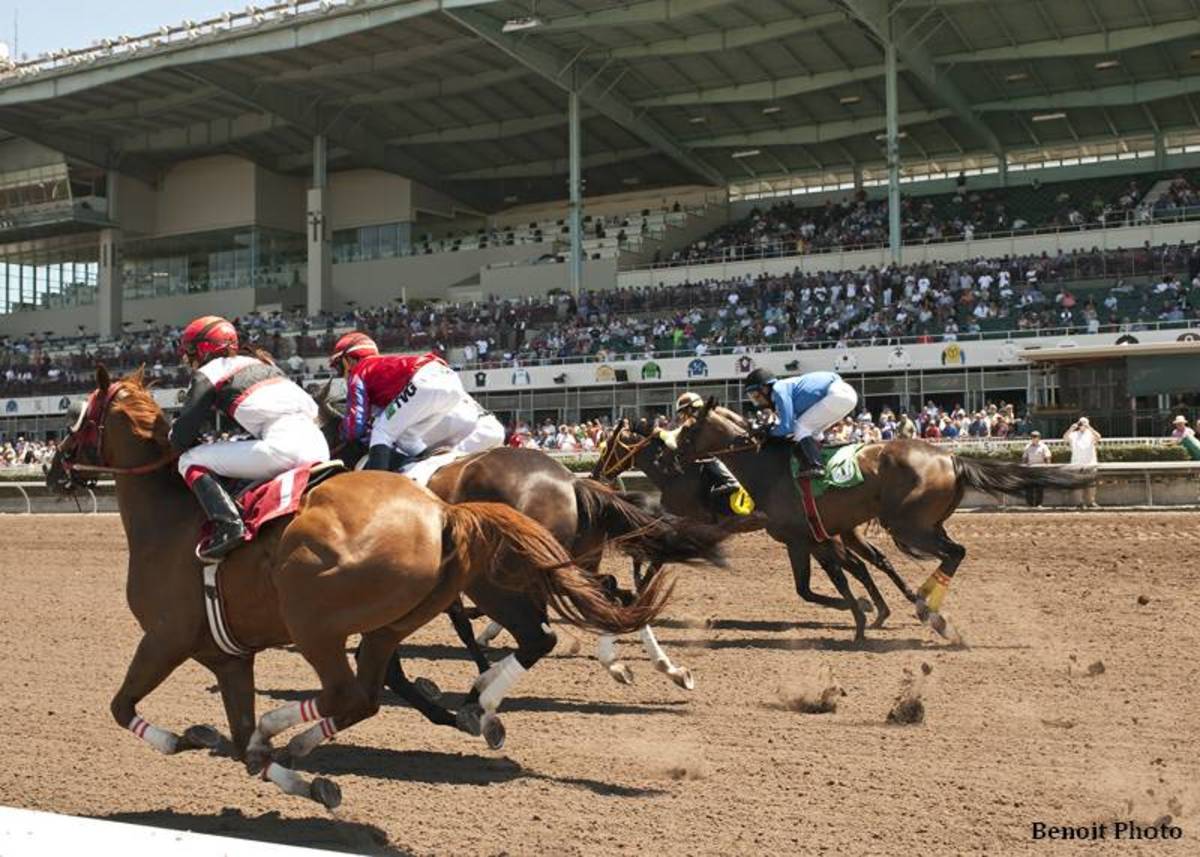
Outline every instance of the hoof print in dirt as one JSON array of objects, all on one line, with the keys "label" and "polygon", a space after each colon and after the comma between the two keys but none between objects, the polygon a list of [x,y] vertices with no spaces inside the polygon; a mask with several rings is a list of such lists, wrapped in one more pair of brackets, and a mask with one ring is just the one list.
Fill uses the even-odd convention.
[{"label": "hoof print in dirt", "polygon": [[1090,664],[1087,670],[1087,675],[1090,677],[1100,676],[1106,672],[1106,668],[1102,660],[1098,660]]},{"label": "hoof print in dirt", "polygon": [[836,712],[840,699],[846,696],[846,692],[834,679],[830,668],[826,666],[806,683],[778,690],[781,706],[787,710],[805,714],[820,714]]}]

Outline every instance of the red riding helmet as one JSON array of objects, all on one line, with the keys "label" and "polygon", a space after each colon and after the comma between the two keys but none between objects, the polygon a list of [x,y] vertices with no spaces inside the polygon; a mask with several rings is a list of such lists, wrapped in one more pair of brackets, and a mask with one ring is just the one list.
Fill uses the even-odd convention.
[{"label": "red riding helmet", "polygon": [[227,320],[218,316],[203,316],[189,323],[182,333],[179,349],[180,356],[196,356],[202,364],[217,356],[225,356],[229,351],[237,349],[239,342],[236,328]]},{"label": "red riding helmet", "polygon": [[380,354],[377,344],[366,334],[361,332],[352,332],[344,335],[338,340],[330,357],[330,366],[335,369],[339,368],[343,360],[347,357],[361,358]]}]

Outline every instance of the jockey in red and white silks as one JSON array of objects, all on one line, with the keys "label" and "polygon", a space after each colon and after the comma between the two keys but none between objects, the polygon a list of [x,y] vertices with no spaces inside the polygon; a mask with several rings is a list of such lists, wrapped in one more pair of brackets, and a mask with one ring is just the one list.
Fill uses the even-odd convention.
[{"label": "jockey in red and white silks", "polygon": [[[180,452],[179,471],[198,498],[208,518],[214,522],[214,531],[203,558],[216,559],[241,542],[245,530],[235,504],[215,476],[249,480],[269,479],[294,467],[329,459],[329,447],[317,423],[318,409],[314,400],[266,357],[238,354],[237,332],[229,322],[213,315],[197,319],[185,328],[180,348],[182,358],[196,370],[185,396],[184,408],[172,424],[170,444]],[[196,445],[214,410],[225,414],[256,439],[224,441]]]},{"label": "jockey in red and white silks", "polygon": [[467,454],[503,445],[505,432],[502,424],[466,392],[457,374],[436,355],[380,355],[376,344],[364,333],[349,333],[337,341],[330,364],[345,373],[347,388],[347,409],[341,432],[348,442],[363,439],[370,425],[367,468],[396,470],[428,450],[444,447],[456,454]]}]

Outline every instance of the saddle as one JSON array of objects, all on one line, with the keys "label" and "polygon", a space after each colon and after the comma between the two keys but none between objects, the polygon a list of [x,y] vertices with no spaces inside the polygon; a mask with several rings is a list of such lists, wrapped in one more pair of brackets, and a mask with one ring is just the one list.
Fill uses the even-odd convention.
[{"label": "saddle", "polygon": [[814,540],[818,542],[827,541],[831,536],[825,528],[815,500],[829,490],[850,488],[862,483],[864,478],[857,460],[859,451],[866,445],[862,443],[849,443],[821,447],[821,457],[825,469],[823,475],[816,479],[800,478],[800,465],[794,457],[789,457],[792,476],[801,496],[803,508]]},{"label": "saddle", "polygon": [[[339,460],[304,465],[287,471],[272,478],[251,482],[234,483],[230,488],[246,528],[245,541],[250,542],[266,523],[297,511],[301,498],[315,487],[333,476],[345,472],[347,467]],[[206,521],[201,530],[197,548],[198,552],[205,544],[211,531],[211,523]]]}]

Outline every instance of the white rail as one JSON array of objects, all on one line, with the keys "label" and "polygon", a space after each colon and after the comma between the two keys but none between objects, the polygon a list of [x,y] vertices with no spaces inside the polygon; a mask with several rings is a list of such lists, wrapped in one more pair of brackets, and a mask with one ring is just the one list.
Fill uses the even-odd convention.
[{"label": "white rail", "polygon": [[[33,488],[45,488],[45,482],[26,482],[0,481],[0,489],[7,487],[14,488],[19,491],[25,502],[25,514],[32,514],[33,510],[32,497],[26,489]],[[84,488],[91,500],[91,509],[90,514],[98,514],[98,498],[96,492],[90,488]],[[113,481],[112,482],[98,483],[97,487],[113,487]]]}]

